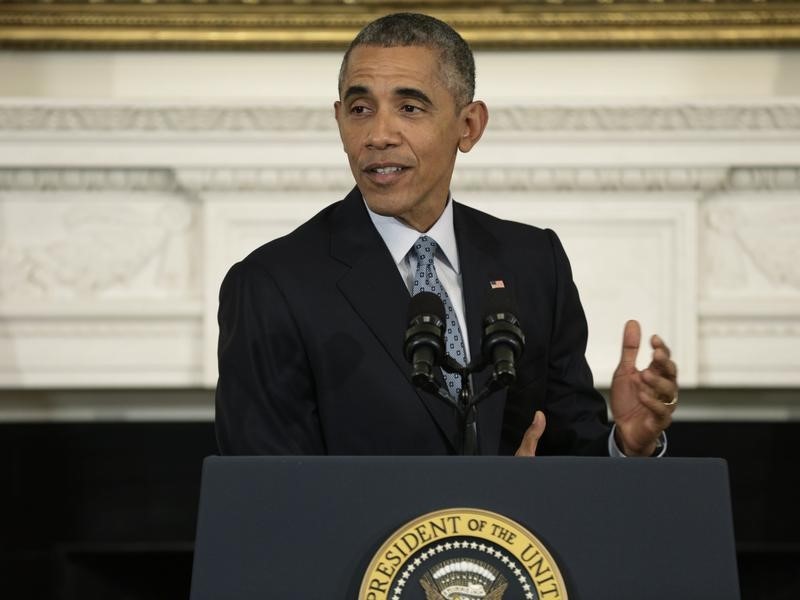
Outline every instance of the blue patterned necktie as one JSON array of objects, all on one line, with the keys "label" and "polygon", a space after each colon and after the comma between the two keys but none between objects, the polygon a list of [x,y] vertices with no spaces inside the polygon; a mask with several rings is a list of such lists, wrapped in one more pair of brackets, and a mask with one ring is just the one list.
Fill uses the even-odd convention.
[{"label": "blue patterned necktie", "polygon": [[[466,360],[466,354],[461,330],[457,316],[451,301],[436,272],[434,264],[434,258],[438,246],[435,240],[427,236],[420,236],[410,251],[417,261],[412,290],[412,296],[424,291],[432,292],[440,297],[444,305],[446,325],[445,334],[445,352],[463,366]],[[444,378],[449,394],[456,399],[461,386],[460,377],[456,374],[444,372]]]}]

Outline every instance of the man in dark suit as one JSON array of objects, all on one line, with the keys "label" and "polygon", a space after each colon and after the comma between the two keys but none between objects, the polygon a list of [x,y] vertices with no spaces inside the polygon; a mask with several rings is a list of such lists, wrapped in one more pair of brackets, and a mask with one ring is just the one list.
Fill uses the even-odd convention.
[{"label": "man in dark suit", "polygon": [[[501,220],[459,204],[450,197],[449,188],[457,151],[469,152],[481,137],[489,118],[485,103],[474,100],[474,65],[471,52],[462,38],[444,23],[423,15],[401,14],[381,18],[366,27],[352,43],[343,61],[334,116],[357,185],[344,200],[331,205],[289,235],[266,244],[231,269],[220,290],[219,376],[216,425],[220,451],[227,454],[446,454],[459,452],[461,428],[451,403],[413,386],[402,347],[410,295],[429,285],[443,298],[448,322],[447,344],[463,353],[460,363],[481,352],[483,304],[487,289],[499,282],[514,295],[527,346],[517,364],[518,378],[507,390],[495,392],[479,406],[477,418],[478,451],[483,454],[617,454],[647,456],[663,453],[664,437],[677,401],[677,370],[662,339],[652,337],[653,361],[641,372],[634,367],[640,339],[638,323],[625,324],[622,357],[610,390],[614,428],[607,421],[605,400],[595,390],[585,357],[586,323],[565,253],[554,232]],[[487,372],[475,376],[476,390],[486,381]]]}]

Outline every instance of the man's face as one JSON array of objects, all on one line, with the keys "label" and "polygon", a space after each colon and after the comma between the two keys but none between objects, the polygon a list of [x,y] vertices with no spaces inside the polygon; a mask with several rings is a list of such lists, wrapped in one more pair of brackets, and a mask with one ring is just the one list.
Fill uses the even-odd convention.
[{"label": "man's face", "polygon": [[420,46],[398,47],[357,46],[350,54],[340,93],[340,100],[335,103],[335,113],[341,139],[355,179],[370,209],[379,214],[398,217],[419,231],[426,231],[438,219],[446,203],[457,151],[471,126],[465,114],[469,107],[459,109],[440,75],[439,56],[435,50]]}]

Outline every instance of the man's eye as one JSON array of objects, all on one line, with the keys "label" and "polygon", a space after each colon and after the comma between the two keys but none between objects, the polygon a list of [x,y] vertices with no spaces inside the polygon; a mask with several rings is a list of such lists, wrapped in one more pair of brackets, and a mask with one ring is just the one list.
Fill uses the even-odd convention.
[{"label": "man's eye", "polygon": [[404,112],[408,113],[412,113],[421,112],[422,109],[420,107],[413,105],[403,105],[401,109]]},{"label": "man's eye", "polygon": [[359,105],[358,105],[351,107],[351,112],[354,114],[363,114],[367,111],[367,107]]}]

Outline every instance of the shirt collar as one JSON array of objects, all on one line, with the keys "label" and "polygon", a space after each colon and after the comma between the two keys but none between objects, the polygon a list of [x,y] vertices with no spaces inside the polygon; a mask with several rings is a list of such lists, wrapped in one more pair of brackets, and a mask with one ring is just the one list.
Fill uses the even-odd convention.
[{"label": "shirt collar", "polygon": [[448,196],[448,201],[442,214],[433,226],[424,234],[414,229],[395,217],[381,215],[374,212],[365,203],[369,216],[392,256],[397,265],[404,261],[410,249],[421,235],[427,235],[435,240],[444,258],[456,273],[460,273],[460,267],[453,220],[453,205],[452,198]]}]

